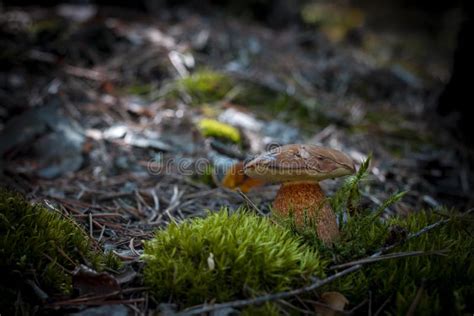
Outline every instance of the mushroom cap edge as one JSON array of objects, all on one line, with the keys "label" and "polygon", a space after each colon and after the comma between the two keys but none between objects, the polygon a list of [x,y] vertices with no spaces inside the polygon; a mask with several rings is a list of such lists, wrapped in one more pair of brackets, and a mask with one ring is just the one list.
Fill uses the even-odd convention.
[{"label": "mushroom cap edge", "polygon": [[273,182],[302,181],[321,181],[330,178],[335,178],[348,175],[355,173],[355,168],[353,160],[346,154],[338,150],[314,145],[302,144],[291,144],[275,148],[261,154],[244,164],[244,171],[247,176]]}]

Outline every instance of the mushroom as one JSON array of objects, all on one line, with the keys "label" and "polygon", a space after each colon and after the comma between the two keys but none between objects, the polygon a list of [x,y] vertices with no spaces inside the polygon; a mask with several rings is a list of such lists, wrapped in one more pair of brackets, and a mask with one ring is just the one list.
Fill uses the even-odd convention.
[{"label": "mushroom", "polygon": [[306,216],[315,223],[318,237],[326,244],[330,244],[339,236],[339,232],[335,215],[327,201],[324,193],[319,185],[319,181],[349,175],[355,172],[354,163],[350,157],[337,150],[313,145],[299,144],[292,144],[278,147],[266,152],[247,162],[244,166],[245,174],[251,177],[271,182],[283,182],[273,203],[273,211],[280,216],[288,217],[291,212],[294,217],[296,225],[301,227]]}]

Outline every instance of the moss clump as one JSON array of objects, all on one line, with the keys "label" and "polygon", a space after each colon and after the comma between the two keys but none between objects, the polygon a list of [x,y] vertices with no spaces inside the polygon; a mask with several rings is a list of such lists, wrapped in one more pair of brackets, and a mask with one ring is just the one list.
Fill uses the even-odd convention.
[{"label": "moss clump", "polygon": [[66,271],[72,271],[78,264],[88,264],[98,270],[102,270],[106,267],[116,268],[120,265],[118,259],[111,255],[105,255],[92,247],[91,241],[85,233],[75,223],[56,212],[48,209],[41,205],[31,205],[20,195],[0,188],[0,271],[2,271],[2,279],[0,283],[0,292],[3,298],[0,305],[8,309],[16,298],[21,285],[18,280],[34,279],[45,292],[54,294],[60,293],[67,294],[71,289],[71,275]]},{"label": "moss clump", "polygon": [[[447,250],[446,255],[429,255],[388,260],[373,264],[356,273],[343,278],[328,286],[327,290],[336,290],[345,294],[351,302],[357,303],[368,297],[367,293],[371,290],[373,306],[381,306],[386,299],[390,302],[384,310],[389,314],[406,314],[419,291],[421,295],[416,307],[416,315],[460,315],[474,310],[474,305],[471,299],[474,294],[474,240],[472,236],[474,232],[473,219],[462,218],[457,214],[438,214],[427,211],[412,214],[405,218],[394,218],[384,222],[367,214],[357,216],[366,219],[372,218],[372,222],[366,221],[361,229],[361,219],[351,220],[342,227],[343,238],[336,251],[346,254],[344,261],[348,261],[347,254],[353,254],[352,259],[362,258],[372,253],[376,248],[380,248],[393,236],[392,231],[403,228],[407,234],[416,232],[425,227],[449,216],[454,216],[451,221],[425,234],[415,238],[396,248],[391,252],[420,251],[432,251]],[[366,253],[356,256],[361,245]],[[350,242],[350,238],[356,236],[357,242]]]},{"label": "moss clump", "polygon": [[202,70],[180,80],[178,84],[193,98],[193,102],[198,103],[215,102],[224,98],[226,94],[230,91],[233,85],[232,80],[226,76],[220,73],[208,70]]},{"label": "moss clump", "polygon": [[214,137],[233,142],[234,143],[240,143],[241,138],[239,130],[232,126],[212,119],[203,119],[198,123],[198,127],[204,137]]},{"label": "moss clump", "polygon": [[215,187],[214,176],[213,177],[214,171],[214,169],[212,165],[207,165],[206,167],[201,170],[197,170],[195,174],[194,174],[192,178],[196,181],[200,183],[202,183],[209,186],[210,187]]},{"label": "moss clump", "polygon": [[318,253],[301,244],[301,239],[292,235],[290,231],[273,224],[266,218],[240,211],[230,214],[226,209],[210,215],[206,218],[189,220],[179,224],[171,224],[164,230],[158,231],[155,238],[145,243],[144,258],[146,265],[144,271],[145,283],[150,286],[153,294],[158,301],[172,300],[183,307],[212,300],[219,302],[257,295],[262,293],[286,290],[291,287],[301,285],[307,282],[307,277],[311,275],[323,276],[325,261],[320,260]]}]

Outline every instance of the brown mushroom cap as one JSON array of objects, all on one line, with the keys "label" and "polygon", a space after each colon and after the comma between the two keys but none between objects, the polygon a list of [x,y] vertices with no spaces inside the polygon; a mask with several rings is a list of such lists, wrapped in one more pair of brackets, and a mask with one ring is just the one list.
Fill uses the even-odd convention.
[{"label": "brown mushroom cap", "polygon": [[294,181],[319,181],[330,178],[334,178],[352,174],[355,172],[355,168],[354,163],[351,158],[342,152],[337,150],[313,145],[299,144],[283,145],[258,156],[245,164],[244,171],[247,176],[269,181],[277,182]]}]

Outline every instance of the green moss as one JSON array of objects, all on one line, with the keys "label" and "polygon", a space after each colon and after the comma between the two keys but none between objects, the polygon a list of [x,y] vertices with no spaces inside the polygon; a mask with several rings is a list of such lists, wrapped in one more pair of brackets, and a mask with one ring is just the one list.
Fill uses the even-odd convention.
[{"label": "green moss", "polygon": [[193,174],[193,179],[197,181],[198,182],[205,184],[211,187],[215,187],[214,179],[213,177],[214,169],[212,165],[207,165],[203,170],[199,171],[194,175]]},{"label": "green moss", "polygon": [[151,94],[150,93],[153,89],[154,88],[153,85],[148,83],[144,84],[137,83],[133,85],[131,85],[125,88],[125,93],[127,94],[131,94],[135,95],[144,96]]},{"label": "green moss", "polygon": [[[391,252],[449,250],[446,255],[429,255],[388,260],[373,264],[356,273],[339,280],[327,287],[327,290],[336,290],[342,292],[354,303],[360,302],[367,297],[367,293],[371,291],[374,306],[380,306],[386,299],[390,301],[385,310],[389,314],[405,314],[420,290],[421,296],[416,309],[416,315],[459,315],[474,310],[474,305],[470,299],[474,294],[474,241],[472,237],[474,230],[472,218],[461,220],[454,217],[452,221],[430,232],[415,238],[396,248]],[[383,223],[379,220],[369,223],[365,223],[364,230],[358,229],[357,242],[349,242],[354,230],[348,223],[342,227],[343,237],[339,248],[353,253],[353,258],[361,258],[371,253],[384,245],[391,230],[396,227],[405,227],[408,233],[416,232],[428,225],[447,217],[432,212],[424,211],[412,214],[405,218],[396,218]],[[356,256],[356,250],[362,243],[365,254]]]},{"label": "green moss", "polygon": [[111,255],[105,255],[100,251],[93,248],[91,241],[79,226],[67,218],[58,213],[38,204],[34,205],[29,204],[22,196],[0,188],[0,271],[2,271],[2,280],[0,284],[0,290],[3,298],[0,304],[8,306],[12,301],[8,298],[15,298],[21,284],[18,279],[31,279],[36,281],[42,289],[48,293],[68,293],[71,289],[71,277],[67,271],[73,271],[78,264],[88,264],[98,270],[102,270],[106,267],[117,268],[120,264],[117,258]]},{"label": "green moss", "polygon": [[232,80],[228,77],[220,73],[209,70],[202,70],[193,74],[178,81],[178,84],[193,98],[193,102],[199,104],[209,102],[215,102],[224,98],[226,94],[230,91],[233,85]]},{"label": "green moss", "polygon": [[241,314],[239,315],[244,316],[276,316],[281,315],[280,310],[277,304],[272,302],[267,302],[267,303],[257,306],[253,305],[249,306],[242,310]]},{"label": "green moss", "polygon": [[215,137],[219,138],[236,143],[240,143],[241,139],[239,130],[236,128],[230,125],[222,123],[216,120],[210,119],[203,119],[198,123],[198,127],[204,137]]},{"label": "green moss", "polygon": [[[146,263],[144,274],[145,281],[158,301],[166,301],[170,299],[184,306],[215,300],[219,302],[271,292],[281,291],[306,283],[309,275],[323,276],[324,261],[319,259],[318,253],[302,245],[299,237],[294,236],[287,230],[272,223],[266,218],[240,211],[230,214],[226,209],[209,215],[208,218],[188,220],[180,224],[172,224],[164,230],[158,231],[154,239],[146,242],[143,257]],[[214,270],[210,267],[209,260],[214,262]]]}]

